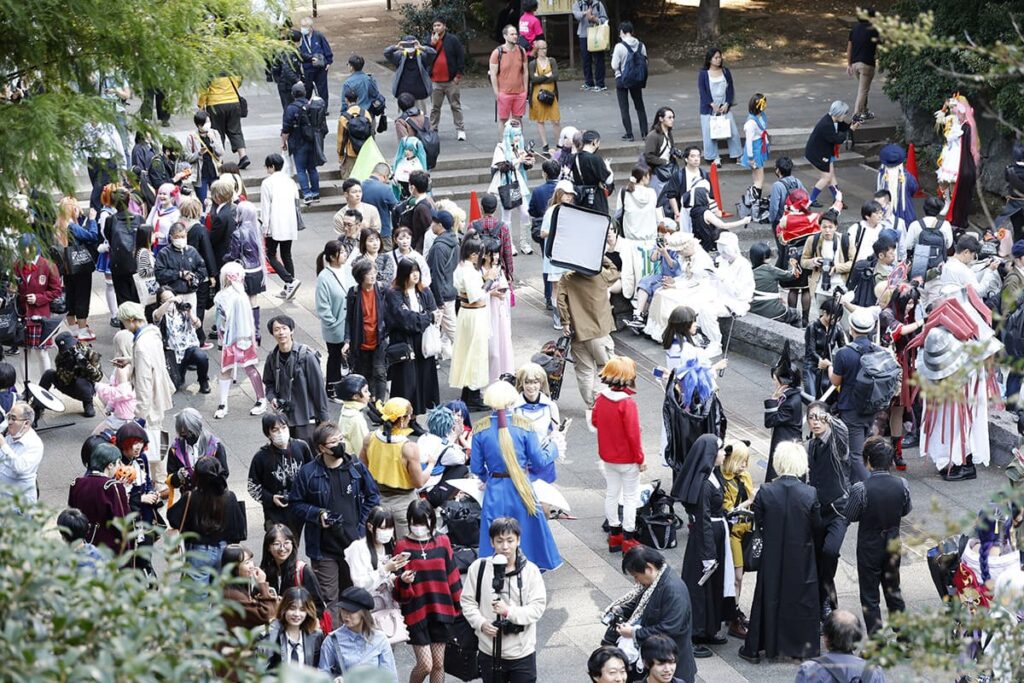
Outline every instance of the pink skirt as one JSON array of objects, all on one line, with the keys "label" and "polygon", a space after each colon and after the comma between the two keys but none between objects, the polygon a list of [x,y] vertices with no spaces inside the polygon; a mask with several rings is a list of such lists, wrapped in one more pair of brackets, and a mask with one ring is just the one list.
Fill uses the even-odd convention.
[{"label": "pink skirt", "polygon": [[222,372],[233,370],[236,366],[242,368],[254,365],[258,363],[258,357],[257,346],[254,344],[243,350],[236,344],[232,344],[223,347],[221,351],[221,368]]}]

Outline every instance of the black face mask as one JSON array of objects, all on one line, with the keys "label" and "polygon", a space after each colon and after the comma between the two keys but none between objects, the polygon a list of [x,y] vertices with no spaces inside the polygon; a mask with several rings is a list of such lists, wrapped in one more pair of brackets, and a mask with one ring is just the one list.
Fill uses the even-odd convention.
[{"label": "black face mask", "polygon": [[200,435],[196,434],[186,433],[183,437],[186,442],[190,445],[194,445],[198,442]]},{"label": "black face mask", "polygon": [[343,443],[339,443],[331,449],[332,456],[336,459],[342,460],[346,458],[347,454]]}]

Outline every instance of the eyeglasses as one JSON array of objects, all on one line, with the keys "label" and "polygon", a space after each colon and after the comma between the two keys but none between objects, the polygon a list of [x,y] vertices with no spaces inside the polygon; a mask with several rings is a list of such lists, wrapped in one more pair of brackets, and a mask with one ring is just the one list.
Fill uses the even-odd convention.
[{"label": "eyeglasses", "polygon": [[275,542],[270,545],[270,548],[274,550],[280,550],[289,549],[293,547],[293,543],[290,541],[281,541],[279,542]]},{"label": "eyeglasses", "polygon": [[814,414],[810,414],[807,418],[809,422],[826,422],[828,418],[827,414],[816,413]]}]

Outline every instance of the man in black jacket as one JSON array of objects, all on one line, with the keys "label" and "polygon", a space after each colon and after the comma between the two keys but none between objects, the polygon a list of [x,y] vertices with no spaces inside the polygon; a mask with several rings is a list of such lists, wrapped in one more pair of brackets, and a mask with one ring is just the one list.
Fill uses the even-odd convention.
[{"label": "man in black jacket", "polygon": [[878,588],[881,583],[889,613],[906,611],[900,588],[900,520],[911,512],[912,506],[909,488],[905,480],[891,475],[889,471],[893,461],[894,450],[888,439],[875,436],[865,442],[864,454],[871,472],[868,479],[853,486],[845,510],[845,516],[849,522],[859,522],[857,545],[857,564],[860,600],[867,630],[870,635],[882,627]]},{"label": "man in black jacket", "polygon": [[269,441],[254,454],[248,473],[247,488],[250,495],[263,506],[265,531],[275,524],[284,524],[292,530],[297,544],[304,526],[302,520],[291,514],[288,498],[299,470],[305,464],[313,460],[309,445],[301,439],[293,438],[285,416],[280,413],[267,412],[262,417],[262,430]]},{"label": "man in black jacket", "polygon": [[834,577],[837,570],[840,550],[848,523],[844,515],[850,484],[850,461],[848,429],[843,421],[832,418],[825,402],[814,401],[807,408],[807,420],[812,436],[807,444],[808,464],[808,483],[816,489],[821,512],[823,534],[816,541],[816,563],[818,571],[818,587],[823,620],[837,605]]},{"label": "man in black jacket", "polygon": [[582,149],[577,155],[572,168],[572,180],[578,187],[576,204],[608,215],[609,209],[607,197],[614,189],[611,170],[606,162],[598,153],[601,142],[600,134],[594,130],[586,130],[582,137]]},{"label": "man in black jacket", "polygon": [[277,343],[277,347],[267,358],[263,372],[263,378],[267,399],[275,410],[285,414],[291,435],[310,443],[316,424],[329,420],[326,387],[316,352],[304,344],[295,344],[293,337],[295,321],[287,315],[277,315],[268,322],[266,327]]},{"label": "man in black jacket", "polygon": [[187,227],[183,222],[177,222],[169,229],[169,245],[159,251],[155,260],[154,273],[158,283],[171,289],[176,295],[184,295],[184,300],[190,302],[195,309],[197,303],[196,293],[200,284],[206,280],[208,276],[205,263],[198,251],[187,243]]},{"label": "man in black jacket", "polygon": [[465,67],[464,49],[458,37],[448,31],[444,18],[436,17],[433,23],[433,31],[429,42],[437,54],[430,68],[430,75],[433,86],[430,97],[431,101],[430,124],[432,129],[439,130],[442,104],[447,97],[452,113],[453,122],[457,132],[457,139],[461,141],[466,140],[460,97],[460,83]]},{"label": "man in black jacket", "polygon": [[425,259],[430,269],[431,283],[430,288],[435,300],[442,313],[441,323],[442,341],[441,359],[450,359],[455,334],[456,322],[455,302],[457,295],[453,282],[453,274],[459,262],[459,240],[452,231],[454,220],[452,215],[446,211],[438,211],[433,214],[431,229],[436,238]]},{"label": "man in black jacket", "polygon": [[[387,374],[385,356],[387,337],[385,325],[385,300],[382,288],[376,282],[377,269],[373,261],[366,258],[357,258],[352,265],[352,275],[357,284],[347,292],[345,336],[342,352],[349,357],[351,371],[367,378],[373,400],[387,401],[388,396]],[[372,329],[372,334],[367,335],[367,329]],[[364,320],[368,321],[368,325],[364,327]]]}]

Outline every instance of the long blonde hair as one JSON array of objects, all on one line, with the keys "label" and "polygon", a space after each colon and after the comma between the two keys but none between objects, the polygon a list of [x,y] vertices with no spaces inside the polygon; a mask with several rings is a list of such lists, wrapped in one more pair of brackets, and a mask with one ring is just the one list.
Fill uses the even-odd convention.
[{"label": "long blonde hair", "polygon": [[507,409],[513,405],[519,397],[515,387],[504,381],[499,381],[490,385],[484,392],[484,403],[497,412],[498,431],[498,440],[507,473],[526,508],[531,517],[537,513],[537,505],[532,488],[525,472],[519,462],[509,428],[507,423],[508,417]]}]

